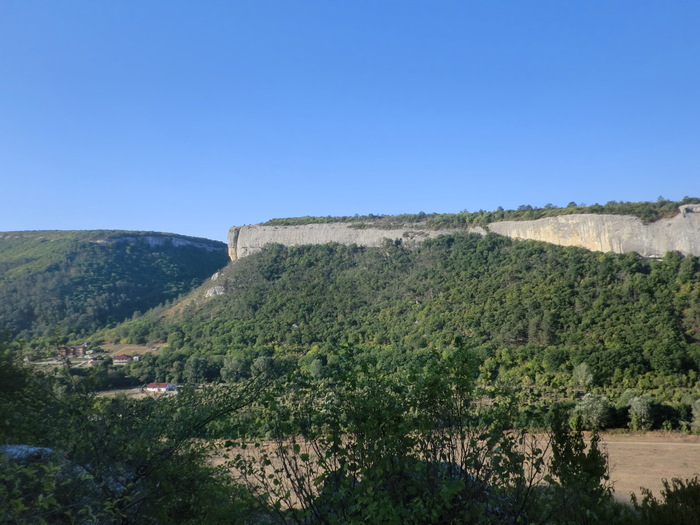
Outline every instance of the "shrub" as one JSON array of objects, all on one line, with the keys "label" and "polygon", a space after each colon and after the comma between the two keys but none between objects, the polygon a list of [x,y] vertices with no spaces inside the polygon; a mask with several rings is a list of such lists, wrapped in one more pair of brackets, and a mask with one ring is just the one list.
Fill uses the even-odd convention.
[{"label": "shrub", "polygon": [[700,397],[692,405],[691,412],[692,410],[692,422],[691,427],[692,431],[696,432],[700,432]]},{"label": "shrub", "polygon": [[574,408],[571,421],[573,427],[576,428],[580,426],[580,428],[590,430],[597,430],[606,428],[610,420],[611,412],[611,406],[607,398],[594,394],[586,394]]},{"label": "shrub", "polygon": [[684,525],[697,524],[700,513],[700,481],[697,474],[693,478],[683,480],[679,478],[673,478],[670,484],[667,479],[662,479],[663,487],[661,494],[661,499],[657,499],[649,489],[642,488],[643,498],[639,504],[636,497],[632,496],[633,503],[641,518],[637,523],[652,524],[665,524]]}]

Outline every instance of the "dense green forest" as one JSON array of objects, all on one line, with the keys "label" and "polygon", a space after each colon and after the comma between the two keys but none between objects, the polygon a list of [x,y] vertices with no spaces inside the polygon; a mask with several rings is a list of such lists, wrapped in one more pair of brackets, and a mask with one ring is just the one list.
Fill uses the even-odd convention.
[{"label": "dense green forest", "polygon": [[190,291],[228,262],[224,243],[200,239],[154,233],[114,231],[51,232],[0,232],[0,331],[5,337],[31,339],[43,338],[56,344],[69,338],[84,337],[99,328],[117,323]]},{"label": "dense green forest", "polygon": [[554,385],[581,362],[589,366],[596,385],[634,385],[647,374],[685,378],[693,384],[700,364],[700,278],[698,258],[671,252],[661,261],[645,260],[634,254],[605,254],[529,241],[513,241],[503,237],[455,234],[428,241],[416,249],[405,249],[400,243],[388,242],[382,249],[335,245],[294,247],[270,246],[262,252],[233,264],[225,273],[226,294],[201,305],[182,309],[180,318],[166,322],[148,316],[119,327],[111,336],[136,341],[166,340],[170,350],[189,355],[225,355],[247,362],[274,349],[301,352],[313,351],[325,362],[330,351],[344,346],[398,353],[463,346],[470,347],[484,359],[484,366],[492,376],[524,375],[534,382]]}]

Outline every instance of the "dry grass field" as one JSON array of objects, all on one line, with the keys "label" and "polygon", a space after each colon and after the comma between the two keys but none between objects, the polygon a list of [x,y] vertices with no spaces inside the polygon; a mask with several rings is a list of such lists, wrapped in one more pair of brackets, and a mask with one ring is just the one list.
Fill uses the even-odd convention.
[{"label": "dry grass field", "polygon": [[602,442],[608,452],[611,478],[614,484],[616,498],[621,501],[628,501],[631,492],[641,496],[640,487],[650,488],[657,497],[662,486],[661,478],[671,479],[675,477],[688,478],[700,473],[700,435],[688,435],[666,432],[628,433],[610,433],[602,434]]},{"label": "dry grass field", "polygon": [[[686,479],[700,473],[700,436],[658,431],[645,433],[623,432],[606,432],[601,435],[601,445],[608,454],[611,480],[614,485],[616,499],[621,502],[630,502],[630,494],[634,493],[641,498],[640,486],[651,489],[657,498],[663,486],[661,481],[664,477],[669,480],[675,477]],[[216,458],[215,463],[222,463],[221,458]]]},{"label": "dry grass field", "polygon": [[105,344],[101,347],[110,355],[115,356],[121,354],[127,354],[132,355],[136,354],[141,355],[157,350],[157,348],[142,345],[122,344]]}]

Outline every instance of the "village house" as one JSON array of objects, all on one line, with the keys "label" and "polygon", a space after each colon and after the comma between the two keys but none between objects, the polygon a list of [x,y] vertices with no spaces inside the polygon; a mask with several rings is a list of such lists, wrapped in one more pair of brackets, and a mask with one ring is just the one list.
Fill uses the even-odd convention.
[{"label": "village house", "polygon": [[84,342],[84,344],[76,346],[63,346],[58,348],[57,351],[58,356],[66,358],[73,357],[75,358],[80,357],[84,357],[88,351],[88,344]]},{"label": "village house", "polygon": [[168,392],[175,391],[176,387],[170,383],[150,383],[146,386],[146,390],[152,392]]},{"label": "village house", "polygon": [[129,355],[123,354],[124,355],[119,355],[114,357],[113,360],[113,364],[116,365],[125,365],[131,362],[133,358]]}]

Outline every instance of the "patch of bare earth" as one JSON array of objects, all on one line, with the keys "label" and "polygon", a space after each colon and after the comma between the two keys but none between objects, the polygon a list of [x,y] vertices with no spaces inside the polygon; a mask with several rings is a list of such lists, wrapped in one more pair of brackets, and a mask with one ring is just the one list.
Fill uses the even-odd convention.
[{"label": "patch of bare earth", "polygon": [[[700,473],[700,436],[666,432],[632,433],[606,432],[601,435],[601,447],[609,455],[610,479],[614,486],[616,499],[621,502],[630,502],[630,494],[635,493],[641,499],[641,487],[651,489],[655,496],[659,497],[663,479],[681,478],[686,479]],[[270,452],[274,449],[274,443],[268,442],[260,449]],[[214,464],[221,464],[225,462],[224,458],[214,455]],[[256,456],[261,450],[249,451],[246,455]],[[242,450],[231,450],[232,456]],[[544,442],[538,446],[547,446]]]},{"label": "patch of bare earth", "polygon": [[157,351],[158,347],[151,347],[142,345],[124,344],[105,344],[101,346],[108,354],[114,356],[122,354],[137,355],[141,355],[155,351]]},{"label": "patch of bare earth", "polygon": [[603,433],[601,441],[609,456],[610,474],[615,490],[615,496],[620,501],[628,501],[631,493],[641,496],[640,487],[650,488],[657,497],[663,487],[661,480],[666,477],[669,481],[673,478],[690,478],[700,473],[700,436],[665,432],[648,432],[646,433]]}]

